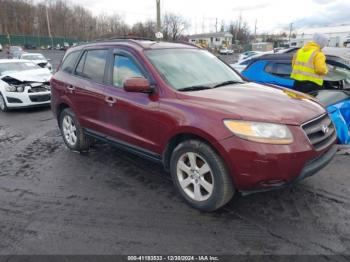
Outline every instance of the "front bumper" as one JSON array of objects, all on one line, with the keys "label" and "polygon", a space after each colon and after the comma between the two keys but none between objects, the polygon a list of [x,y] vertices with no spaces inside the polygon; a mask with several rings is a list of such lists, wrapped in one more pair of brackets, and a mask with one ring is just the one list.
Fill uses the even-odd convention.
[{"label": "front bumper", "polygon": [[248,191],[243,190],[241,191],[242,195],[246,195],[263,192],[280,189],[293,186],[304,179],[308,177],[312,176],[329,164],[332,160],[336,154],[337,150],[337,148],[334,144],[331,149],[329,149],[326,153],[319,157],[311,161],[305,165],[300,174],[300,175],[290,182],[285,183],[277,186],[261,189],[255,190],[246,190]]},{"label": "front bumper", "polygon": [[221,148],[218,149],[223,157],[231,173],[234,185],[238,191],[246,193],[252,193],[265,191],[290,185],[316,173],[330,162],[336,151],[334,147],[336,139],[328,146],[321,150],[316,150],[311,144],[303,130],[297,126],[289,126],[294,137],[293,143],[289,145],[279,145],[265,144],[244,140],[234,136],[219,142]]},{"label": "front bumper", "polygon": [[21,93],[17,92],[4,92],[3,94],[6,104],[9,109],[22,108],[32,107],[45,106],[50,104],[51,102],[51,93],[50,91],[42,92],[29,93],[26,91]]}]

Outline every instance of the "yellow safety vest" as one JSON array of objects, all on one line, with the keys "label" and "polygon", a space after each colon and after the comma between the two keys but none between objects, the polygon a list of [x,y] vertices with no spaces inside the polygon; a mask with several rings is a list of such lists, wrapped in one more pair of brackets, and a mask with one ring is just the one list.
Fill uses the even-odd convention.
[{"label": "yellow safety vest", "polygon": [[303,49],[300,49],[297,53],[291,76],[291,78],[300,81],[310,81],[315,83],[320,86],[324,85],[323,84],[323,77],[315,73],[314,59],[317,54],[319,51],[312,49],[308,51],[304,51]]}]

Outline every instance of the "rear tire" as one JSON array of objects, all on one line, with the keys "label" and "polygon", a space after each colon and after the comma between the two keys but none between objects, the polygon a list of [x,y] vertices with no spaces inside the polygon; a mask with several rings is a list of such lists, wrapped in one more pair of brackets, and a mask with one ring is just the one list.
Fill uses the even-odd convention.
[{"label": "rear tire", "polygon": [[178,191],[191,207],[204,211],[214,211],[225,205],[233,196],[235,191],[230,175],[221,157],[207,144],[198,140],[188,140],[179,144],[172,153],[170,166],[170,170],[174,184]]},{"label": "rear tire", "polygon": [[7,108],[6,102],[4,98],[0,92],[0,110],[3,112],[7,112],[8,110],[8,106]]},{"label": "rear tire", "polygon": [[90,147],[91,140],[84,134],[79,122],[75,114],[70,108],[65,108],[61,113],[59,119],[59,124],[62,136],[65,143],[68,148],[75,151],[82,152],[88,151]]}]

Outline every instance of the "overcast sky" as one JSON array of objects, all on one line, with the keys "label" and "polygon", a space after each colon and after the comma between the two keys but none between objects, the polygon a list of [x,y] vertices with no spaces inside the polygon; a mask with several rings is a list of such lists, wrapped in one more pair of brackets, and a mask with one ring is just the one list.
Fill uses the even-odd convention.
[{"label": "overcast sky", "polygon": [[[217,18],[220,26],[222,19],[227,24],[238,17],[241,12],[243,19],[247,21],[252,31],[254,30],[255,20],[257,20],[258,33],[269,32],[273,31],[277,32],[289,27],[289,23],[293,22],[295,27],[310,27],[339,24],[350,24],[350,0],[242,0],[161,0],[162,6],[162,13],[169,12],[180,14],[186,18],[191,25],[188,33],[202,33],[202,31],[215,31],[215,19]],[[122,15],[128,24],[132,24],[138,21],[144,21],[148,19],[155,19],[155,4],[156,0],[67,0],[67,2],[77,3],[82,5],[91,10],[95,15],[103,12],[108,14],[115,13]]]}]

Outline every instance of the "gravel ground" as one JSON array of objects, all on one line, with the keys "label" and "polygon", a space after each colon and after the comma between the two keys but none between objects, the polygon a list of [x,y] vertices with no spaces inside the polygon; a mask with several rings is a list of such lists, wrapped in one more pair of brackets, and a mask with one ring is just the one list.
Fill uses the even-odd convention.
[{"label": "gravel ground", "polygon": [[[159,166],[118,150],[106,144],[97,144],[88,154],[80,154],[69,151],[64,145],[55,121],[49,108],[0,113],[0,254],[186,254],[310,254],[337,255],[337,261],[346,261],[345,255],[350,255],[350,161],[345,149],[322,171],[291,189],[286,189],[243,197],[237,196],[223,209],[214,213],[202,213],[187,206],[175,191],[167,173]],[[60,51],[45,53],[46,56],[56,60],[64,54]]]}]

